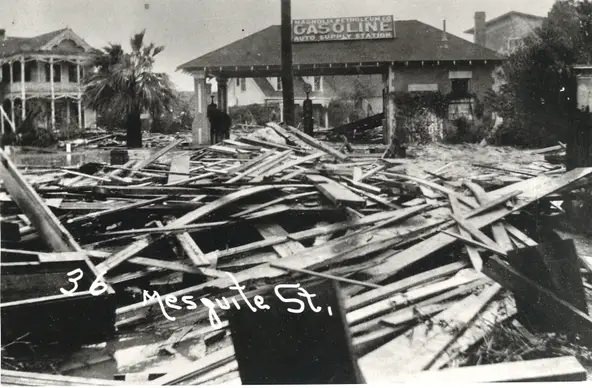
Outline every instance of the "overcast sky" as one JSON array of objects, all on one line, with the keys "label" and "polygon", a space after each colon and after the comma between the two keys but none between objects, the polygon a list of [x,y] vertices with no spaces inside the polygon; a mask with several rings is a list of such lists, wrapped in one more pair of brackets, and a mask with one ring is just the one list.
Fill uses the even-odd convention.
[{"label": "overcast sky", "polygon": [[[0,0],[0,28],[5,28],[7,36],[33,36],[68,26],[94,47],[101,48],[109,42],[122,43],[128,48],[130,35],[145,28],[147,40],[165,46],[165,51],[159,55],[156,65],[157,70],[167,72],[180,90],[193,90],[192,77],[176,71],[178,65],[273,24],[280,24],[280,0]],[[461,32],[473,26],[473,15],[475,11],[486,11],[487,20],[512,10],[545,16],[555,0],[292,0],[292,18],[302,18],[382,15],[393,14],[396,20],[416,19],[441,29],[442,19],[446,19],[448,32],[470,40],[471,36]]]}]

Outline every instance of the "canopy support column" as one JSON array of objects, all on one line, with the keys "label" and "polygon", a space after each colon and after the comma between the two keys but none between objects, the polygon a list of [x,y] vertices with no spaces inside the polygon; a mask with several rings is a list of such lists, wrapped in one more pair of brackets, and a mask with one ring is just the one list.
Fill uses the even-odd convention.
[{"label": "canopy support column", "polygon": [[387,72],[383,76],[384,87],[383,106],[384,115],[383,132],[383,138],[384,144],[389,144],[396,132],[396,119],[395,112],[396,114],[395,95],[395,71],[393,65],[389,65]]},{"label": "canopy support column", "polygon": [[196,103],[194,116],[194,120],[192,125],[193,137],[193,146],[209,145],[211,141],[210,136],[210,130],[207,115],[207,107],[208,101],[206,79],[205,71],[198,71],[193,74],[194,78],[194,86],[196,98]]},{"label": "canopy support column", "polygon": [[218,87],[218,109],[224,112],[228,113],[228,97],[227,78],[217,77],[216,79]]},{"label": "canopy support column", "polygon": [[21,107],[21,118],[23,122],[25,121],[26,117],[26,101],[25,80],[25,57],[21,55],[21,64],[20,62],[21,70],[21,102],[22,100]]}]

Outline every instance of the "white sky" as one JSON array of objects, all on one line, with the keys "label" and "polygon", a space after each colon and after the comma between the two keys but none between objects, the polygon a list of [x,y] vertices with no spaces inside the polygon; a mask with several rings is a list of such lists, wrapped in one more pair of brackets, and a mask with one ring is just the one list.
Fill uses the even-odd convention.
[{"label": "white sky", "polygon": [[[147,40],[166,47],[158,57],[156,70],[167,72],[180,90],[193,90],[193,82],[191,77],[175,70],[178,65],[273,24],[280,24],[280,0],[0,0],[0,28],[5,28],[7,36],[33,36],[68,26],[94,47],[101,48],[109,42],[122,43],[128,48],[131,35],[145,28]],[[473,26],[474,11],[485,11],[489,19],[513,10],[545,16],[555,0],[292,0],[292,18],[302,18],[382,15],[393,14],[396,20],[416,19],[440,28],[442,24],[442,19],[446,19],[448,32],[470,40],[471,36],[461,32]]]}]

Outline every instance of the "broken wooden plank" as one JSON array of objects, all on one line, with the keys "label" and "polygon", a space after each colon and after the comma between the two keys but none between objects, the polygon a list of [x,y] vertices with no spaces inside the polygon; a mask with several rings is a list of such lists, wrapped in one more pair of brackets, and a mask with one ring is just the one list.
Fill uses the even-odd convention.
[{"label": "broken wooden plank", "polygon": [[[281,257],[287,257],[301,251],[305,250],[305,248],[300,242],[288,239],[287,241],[277,244],[272,245],[273,250]],[[255,225],[256,228],[261,235],[264,239],[271,238],[278,236],[287,236],[288,234],[285,229],[278,224],[264,224],[260,223]]]},{"label": "broken wooden plank", "polygon": [[101,211],[94,212],[79,216],[71,218],[66,221],[67,224],[81,223],[87,221],[95,220],[102,217],[115,214],[129,210],[151,205],[164,201],[169,198],[168,194],[151,199],[128,204],[129,205],[117,206],[113,206],[112,208]]},{"label": "broken wooden plank", "polygon": [[[592,168],[577,168],[557,177],[541,176],[516,183],[494,191],[491,194],[497,197],[503,196],[519,190],[523,192],[518,198],[516,206],[512,209],[499,208],[477,216],[471,220],[475,227],[480,228],[499,220],[514,211],[518,210],[543,197],[561,189],[583,178],[592,174]],[[387,259],[384,263],[364,272],[376,279],[385,279],[434,252],[453,243],[457,239],[444,233],[438,233],[405,250],[395,254]],[[448,232],[453,232],[452,228],[448,228]]]},{"label": "broken wooden plank", "polygon": [[542,314],[551,321],[557,320],[557,317],[561,317],[563,327],[567,330],[573,333],[579,333],[583,342],[589,345],[592,345],[592,318],[574,306],[556,296],[555,293],[541,286],[532,280],[523,275],[509,265],[499,259],[492,257],[484,263],[483,273],[517,295],[528,296],[529,300],[536,301]]},{"label": "broken wooden plank", "polygon": [[[474,246],[470,245],[465,245],[466,250],[470,260],[473,265],[476,271],[480,272],[482,268],[483,262],[481,257],[478,251]],[[449,196],[449,200],[451,208],[453,214],[455,214],[460,217],[461,214],[460,209],[460,205],[457,199],[453,196]],[[462,228],[458,228],[459,230],[459,234],[465,238],[469,238],[470,236],[469,232],[468,232]]]},{"label": "broken wooden plank", "polygon": [[[329,146],[297,129],[286,124],[284,127],[291,134],[296,136],[310,146],[325,152],[333,156],[339,160],[344,161],[348,160],[348,156],[336,150]],[[278,125],[274,123],[268,123],[267,125],[275,129]]]},{"label": "broken wooden plank", "polygon": [[436,370],[441,368],[449,363],[456,357],[465,352],[480,341],[486,336],[491,334],[495,326],[512,317],[516,314],[516,308],[514,300],[511,295],[507,295],[501,299],[492,301],[478,317],[468,327],[464,333],[442,353],[433,362],[429,369]]},{"label": "broken wooden plank", "polygon": [[468,265],[462,262],[455,262],[440,267],[413,275],[401,280],[378,289],[359,294],[347,300],[345,304],[347,311],[353,311],[364,307],[378,301],[389,297],[401,291],[441,277],[455,273],[464,268]]},{"label": "broken wooden plank", "polygon": [[[273,186],[258,186],[256,187],[251,187],[238,191],[232,193],[220,198],[182,216],[167,224],[167,226],[175,227],[185,225],[195,221],[218,209],[245,198],[249,196],[261,193],[274,188]],[[102,263],[97,266],[97,270],[103,274],[109,271],[121,263],[140,252],[151,244],[153,240],[148,236],[144,236],[120,251],[116,253]]]},{"label": "broken wooden plank", "polygon": [[358,285],[367,288],[381,288],[382,286],[371,283],[360,281],[355,280],[342,277],[319,272],[296,268],[287,266],[280,263],[270,263],[270,267],[278,268],[290,272],[300,273],[322,278],[327,279],[334,280],[342,283]]},{"label": "broken wooden plank", "polygon": [[31,222],[35,227],[36,232],[42,236],[45,243],[52,249],[57,252],[66,252],[73,251],[84,252],[71,234],[64,227],[39,195],[24,178],[4,152],[0,150],[0,173],[5,187],[13,200],[26,215]]},{"label": "broken wooden plank", "polygon": [[320,175],[312,174],[307,174],[307,179],[313,183],[317,189],[333,203],[338,206],[348,206],[355,207],[364,206],[366,202],[363,198],[353,192],[344,186],[330,179]]},{"label": "broken wooden plank", "polygon": [[183,180],[186,180],[187,176],[186,175],[190,173],[190,155],[186,154],[178,155],[172,158],[167,183],[167,185],[172,185]]},{"label": "broken wooden plank", "polygon": [[423,370],[429,367],[436,357],[454,340],[465,330],[467,326],[475,317],[497,294],[502,288],[498,285],[493,285],[488,287],[478,295],[471,295],[454,304],[449,308],[435,317],[436,322],[444,322],[443,326],[435,325],[428,331],[425,327],[413,328],[409,331],[410,339],[405,335],[400,336],[366,355],[358,361],[367,383],[373,383],[393,381],[393,377],[401,373],[409,373]]},{"label": "broken wooden plank", "polygon": [[415,383],[422,382],[451,382],[463,384],[472,383],[530,382],[571,381],[586,381],[586,369],[572,356],[530,360],[456,368],[450,368],[437,371],[429,371],[411,374],[400,374],[388,382],[403,382]]},{"label": "broken wooden plank", "polygon": [[21,386],[40,386],[44,385],[55,386],[78,386],[82,385],[97,386],[110,386],[120,385],[125,384],[120,381],[83,377],[68,376],[44,373],[18,371],[3,369],[0,372],[0,380],[3,384]]}]

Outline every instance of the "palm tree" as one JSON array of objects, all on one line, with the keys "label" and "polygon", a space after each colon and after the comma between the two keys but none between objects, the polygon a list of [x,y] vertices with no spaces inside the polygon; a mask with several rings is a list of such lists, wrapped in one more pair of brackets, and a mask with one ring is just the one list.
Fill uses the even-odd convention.
[{"label": "palm tree", "polygon": [[164,110],[169,110],[175,97],[172,85],[167,75],[163,73],[157,73],[153,71],[154,57],[164,50],[164,46],[156,46],[152,43],[144,46],[144,38],[145,30],[132,37],[130,42],[132,51],[126,54],[119,44],[111,44],[103,49],[94,59],[91,65],[93,69],[85,79],[84,98],[88,106],[98,111],[109,112],[125,119],[125,124],[127,132],[127,148],[142,147],[141,121],[139,116],[144,112],[149,112],[154,115],[160,115]]}]

